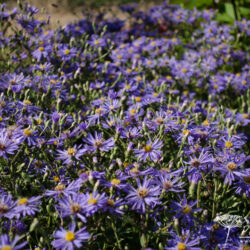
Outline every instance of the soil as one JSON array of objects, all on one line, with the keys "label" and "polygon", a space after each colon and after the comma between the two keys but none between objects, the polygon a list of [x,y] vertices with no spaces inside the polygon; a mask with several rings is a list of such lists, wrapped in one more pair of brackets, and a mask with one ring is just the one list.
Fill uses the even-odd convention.
[{"label": "soil", "polygon": [[[128,17],[128,15],[120,10],[119,6],[115,5],[107,6],[102,7],[97,9],[97,8],[94,9],[89,6],[83,5],[85,6],[77,6],[77,8],[69,5],[67,0],[42,0],[44,1],[36,0],[26,0],[26,2],[33,6],[37,7],[40,10],[37,16],[45,19],[49,14],[50,18],[50,28],[54,28],[58,26],[63,26],[70,23],[73,23],[83,18],[83,12],[92,12],[97,13],[99,12],[106,13],[104,18],[108,19],[113,17],[117,17],[122,20],[126,20]],[[156,5],[152,2],[143,3],[139,4],[138,9],[141,10],[146,10]],[[16,1],[7,1],[7,7],[12,8],[16,6]],[[23,2],[25,1],[20,1]]]}]

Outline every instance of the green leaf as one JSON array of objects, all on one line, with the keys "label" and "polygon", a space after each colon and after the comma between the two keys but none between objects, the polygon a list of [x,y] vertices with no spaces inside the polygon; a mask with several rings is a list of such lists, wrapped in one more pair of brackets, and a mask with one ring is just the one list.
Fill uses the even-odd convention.
[{"label": "green leaf", "polygon": [[234,21],[235,19],[234,8],[232,4],[230,3],[225,3],[225,11],[228,16],[230,16]]},{"label": "green leaf", "polygon": [[212,5],[213,3],[213,1],[211,0],[198,0],[200,1],[194,0],[190,0],[192,1],[188,1],[185,5],[185,7],[190,8],[191,8],[191,9],[195,7],[197,8],[204,7],[208,7]]},{"label": "green leaf", "polygon": [[218,13],[216,17],[216,20],[219,22],[233,24],[234,20],[234,18],[233,18],[229,15],[225,13],[223,14]]},{"label": "green leaf", "polygon": [[250,15],[250,8],[240,7],[239,10],[239,12],[243,15]]}]

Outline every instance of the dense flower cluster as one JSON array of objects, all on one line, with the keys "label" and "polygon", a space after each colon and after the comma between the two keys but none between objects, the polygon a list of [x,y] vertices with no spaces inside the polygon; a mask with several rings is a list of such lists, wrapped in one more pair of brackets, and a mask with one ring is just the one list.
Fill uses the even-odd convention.
[{"label": "dense flower cluster", "polygon": [[[217,214],[230,213],[249,218],[250,178],[250,169],[246,166],[249,159],[250,90],[249,44],[250,21],[244,20],[236,22],[234,26],[218,25],[214,19],[214,11],[185,10],[177,6],[164,3],[145,12],[137,11],[135,4],[120,7],[130,16],[127,23],[116,18],[106,20],[105,15],[89,16],[76,23],[50,30],[46,26],[49,21],[34,17],[39,10],[26,4],[10,10],[4,4],[0,5],[0,207],[0,249],[75,249],[178,249],[250,249],[239,240],[243,228],[234,228],[229,232],[213,220]],[[249,227],[243,229],[243,236],[249,235]]]}]

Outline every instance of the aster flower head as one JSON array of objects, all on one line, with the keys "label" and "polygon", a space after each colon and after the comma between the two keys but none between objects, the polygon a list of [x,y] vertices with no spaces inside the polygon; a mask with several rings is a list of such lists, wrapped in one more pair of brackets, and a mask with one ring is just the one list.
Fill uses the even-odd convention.
[{"label": "aster flower head", "polygon": [[183,197],[183,198],[179,203],[175,201],[172,201],[171,207],[172,207],[176,214],[175,215],[176,218],[181,218],[181,221],[185,224],[191,226],[194,224],[194,220],[193,213],[201,211],[201,209],[199,208],[193,208],[197,203],[199,201],[194,201],[188,202],[185,193]]},{"label": "aster flower head", "polygon": [[142,184],[138,178],[137,181],[137,189],[131,186],[128,194],[126,198],[128,202],[128,204],[132,206],[132,209],[136,210],[140,212],[145,213],[146,209],[146,205],[152,208],[159,203],[159,198],[160,190],[159,186],[154,185],[151,180],[146,178],[145,176]]},{"label": "aster flower head", "polygon": [[33,197],[29,198],[23,197],[18,199],[16,204],[17,204],[14,210],[15,215],[18,219],[21,216],[25,217],[26,216],[34,216],[36,212],[40,212],[39,211],[38,207],[41,202],[42,201],[38,201],[41,199],[41,196],[36,196],[38,197]]},{"label": "aster flower head", "polygon": [[174,175],[165,171],[161,172],[159,172],[159,180],[156,182],[159,183],[162,188],[163,191],[168,192],[182,192],[185,190],[181,188],[184,186],[184,182],[180,181],[181,179],[182,178],[177,175]]},{"label": "aster flower head", "polygon": [[27,243],[26,241],[17,245],[17,243],[20,239],[20,237],[19,236],[15,236],[12,242],[7,234],[3,234],[5,235],[0,235],[0,249],[3,250],[16,250],[23,249],[23,248]]},{"label": "aster flower head", "polygon": [[103,209],[105,211],[109,212],[110,214],[114,214],[119,215],[124,214],[124,212],[121,207],[124,203],[125,202],[121,199],[115,199],[114,195],[113,197],[109,197],[111,198],[106,199],[106,204],[104,204]]},{"label": "aster flower head", "polygon": [[149,139],[146,144],[142,149],[138,149],[134,150],[136,157],[138,157],[140,161],[142,161],[146,162],[146,161],[148,157],[153,161],[158,161],[161,157],[162,153],[163,152],[157,149],[160,149],[163,145],[162,141],[159,141],[159,139],[156,139],[153,143],[151,139]]},{"label": "aster flower head", "polygon": [[85,215],[84,217],[85,209],[85,204],[86,198],[85,200],[85,195],[80,193],[73,193],[59,200],[59,204],[57,207],[58,211],[60,211],[62,215],[63,219],[65,217],[71,216],[72,215],[74,219],[77,218],[79,218],[82,222],[86,222]]},{"label": "aster flower head", "polygon": [[89,145],[86,145],[85,149],[91,152],[94,153],[98,150],[106,152],[110,151],[114,146],[115,145],[114,138],[112,137],[107,140],[104,139],[102,133],[99,133],[99,135],[96,131],[94,136],[93,138],[92,134],[88,134],[87,138],[83,140],[83,141],[87,143]]},{"label": "aster flower head", "polygon": [[2,193],[4,194],[0,195],[0,219],[1,217],[5,217],[9,219],[10,219],[14,217],[13,209],[15,208],[16,202],[12,200],[12,197],[13,196]]},{"label": "aster flower head", "polygon": [[73,250],[76,248],[81,248],[83,244],[82,243],[87,241],[90,237],[89,233],[87,232],[85,227],[84,227],[77,231],[75,231],[76,227],[75,223],[74,223],[70,225],[68,230],[65,230],[65,229],[61,227],[60,230],[56,231],[55,234],[51,235],[56,239],[51,243],[55,249],[62,249],[69,250]]},{"label": "aster flower head", "polygon": [[106,202],[105,194],[104,193],[100,194],[97,192],[95,191],[91,193],[87,193],[85,199],[86,208],[86,212],[87,216],[92,215],[102,208]]},{"label": "aster flower head", "polygon": [[195,239],[191,236],[191,232],[188,230],[182,230],[182,232],[180,236],[174,233],[172,233],[172,235],[174,238],[168,242],[169,247],[164,248],[167,250],[200,250],[201,248],[195,246],[199,245],[200,241],[200,239],[199,237]]},{"label": "aster flower head", "polygon": [[48,190],[45,194],[45,196],[50,196],[56,198],[54,199],[59,199],[57,198],[65,196],[72,194],[73,194],[80,189],[81,186],[83,182],[84,181],[80,178],[74,181],[73,181],[67,186],[63,183],[59,183],[55,186],[54,190]]},{"label": "aster flower head", "polygon": [[213,157],[210,153],[209,151],[206,151],[203,149],[200,154],[199,157],[193,156],[195,157],[190,156],[190,158],[189,162],[184,162],[187,164],[190,169],[187,174],[187,175],[192,174],[198,171],[198,172],[202,170],[204,171],[206,167],[214,162],[214,158]]},{"label": "aster flower head", "polygon": [[8,131],[6,129],[2,129],[0,132],[0,157],[2,157],[2,156],[6,159],[8,159],[7,154],[14,154],[15,151],[18,150],[19,146],[19,144],[17,140],[10,139],[9,136]]},{"label": "aster flower head", "polygon": [[226,153],[223,153],[219,154],[219,157],[217,157],[218,161],[217,166],[216,164],[215,170],[219,171],[222,175],[224,178],[224,183],[229,183],[230,186],[236,178],[237,179],[247,175],[247,173],[244,173],[240,168],[248,159],[249,161],[249,157],[247,157],[243,154],[234,154]]},{"label": "aster flower head", "polygon": [[86,149],[82,148],[79,146],[74,145],[73,147],[69,147],[68,149],[64,150],[57,150],[58,153],[56,159],[58,160],[62,160],[64,165],[72,165],[74,160],[74,159],[79,160],[80,160],[80,158],[86,151]]}]

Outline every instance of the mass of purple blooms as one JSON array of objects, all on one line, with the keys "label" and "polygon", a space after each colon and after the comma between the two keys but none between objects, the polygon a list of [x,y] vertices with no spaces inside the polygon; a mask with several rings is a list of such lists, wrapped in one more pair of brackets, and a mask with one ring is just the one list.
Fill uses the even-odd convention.
[{"label": "mass of purple blooms", "polygon": [[128,17],[127,21],[93,14],[84,16],[81,20],[53,30],[49,28],[49,20],[37,17],[38,9],[24,3],[19,3],[18,8],[8,9],[4,3],[0,5],[0,250],[23,249],[170,249],[180,250],[211,249],[250,249],[248,243],[240,239],[250,236],[249,224],[235,226],[229,230],[214,219],[223,214],[239,215],[249,222],[250,194],[249,142],[250,132],[250,21],[243,19],[233,25],[219,24],[215,21],[215,11],[207,9],[203,11],[183,9],[179,6],[163,3],[146,11],[138,11],[136,3],[120,7]]}]

